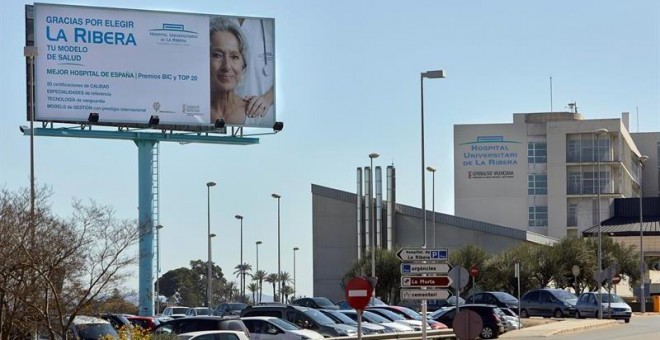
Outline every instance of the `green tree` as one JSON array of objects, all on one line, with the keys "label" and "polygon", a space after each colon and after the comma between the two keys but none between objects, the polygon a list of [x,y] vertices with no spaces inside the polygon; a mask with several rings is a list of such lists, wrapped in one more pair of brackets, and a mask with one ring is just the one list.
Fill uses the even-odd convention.
[{"label": "green tree", "polygon": [[251,292],[252,296],[252,302],[255,303],[256,303],[257,299],[257,293],[259,289],[259,287],[258,283],[254,282],[251,282],[247,287],[247,289]]},{"label": "green tree", "polygon": [[[472,265],[476,265],[481,271],[484,267],[484,264],[488,261],[489,257],[485,250],[473,244],[469,244],[451,252],[449,258],[449,263],[453,266],[460,266],[467,269],[469,271]],[[468,291],[473,289],[473,284],[471,279],[462,291]],[[476,277],[475,282],[478,286],[479,277]]]},{"label": "green tree", "polygon": [[240,292],[241,298],[238,300],[243,301],[245,298],[245,284],[246,286],[245,276],[250,274],[252,267],[251,265],[247,263],[237,265],[234,269],[236,269],[234,272],[235,276],[240,279]]},{"label": "green tree", "polygon": [[277,274],[275,273],[270,273],[265,279],[266,282],[272,284],[273,290],[273,301],[278,301],[277,296],[276,287],[276,283],[277,283],[279,278]]},{"label": "green tree", "polygon": [[[202,260],[193,260],[189,262],[190,268],[183,267],[168,271],[159,278],[159,288],[160,294],[168,297],[168,301],[173,300],[178,304],[189,306],[200,306],[204,304],[206,300],[206,294],[208,270],[207,262]],[[212,290],[212,306],[216,304],[222,297],[222,287],[225,281],[221,268],[217,265],[213,265],[212,270],[212,277],[213,281]],[[169,299],[176,294],[177,299]]]},{"label": "green tree", "polygon": [[295,292],[292,286],[283,286],[281,290],[281,294],[284,298],[284,302],[286,303],[290,303],[289,298],[289,296],[294,294]]},{"label": "green tree", "polygon": [[[377,249],[375,253],[375,258],[376,276],[379,278],[376,286],[376,296],[380,298],[386,303],[395,304],[399,302],[400,283],[401,279],[400,268],[400,261],[396,255],[396,251],[391,251],[384,249]],[[345,290],[345,282],[354,277],[362,276],[361,273],[371,273],[371,253],[367,252],[360,260],[355,262],[344,275],[341,286]]]},{"label": "green tree", "polygon": [[257,281],[259,289],[258,298],[259,299],[254,301],[256,302],[261,302],[262,295],[263,291],[263,282],[267,276],[267,273],[263,270],[257,270],[253,276],[253,280]]}]

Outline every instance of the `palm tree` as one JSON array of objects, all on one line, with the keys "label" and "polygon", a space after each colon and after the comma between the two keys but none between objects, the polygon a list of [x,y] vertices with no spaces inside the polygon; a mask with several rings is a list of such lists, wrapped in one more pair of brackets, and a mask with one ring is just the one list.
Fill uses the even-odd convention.
[{"label": "palm tree", "polygon": [[232,296],[236,289],[236,285],[234,281],[228,281],[225,285],[224,290],[225,288],[225,293],[228,298],[228,301],[233,301]]},{"label": "palm tree", "polygon": [[265,281],[272,284],[273,288],[273,301],[279,301],[277,300],[276,299],[277,294],[276,291],[276,284],[279,280],[278,279],[278,275],[275,273],[270,273],[265,279]]},{"label": "palm tree", "polygon": [[259,287],[257,283],[255,282],[251,282],[247,287],[247,288],[252,294],[252,300],[255,304],[256,302],[256,293],[259,289]]},{"label": "palm tree", "polygon": [[285,299],[284,300],[286,303],[289,299],[288,300],[289,295],[294,295],[294,290],[292,286],[283,286],[281,289],[281,295],[283,295]]},{"label": "palm tree", "polygon": [[261,302],[262,296],[263,287],[262,286],[264,280],[267,276],[267,273],[263,270],[258,270],[252,275],[253,280],[257,281],[258,283],[259,290],[258,301],[256,300],[254,301],[258,303]]},{"label": "palm tree", "polygon": [[246,274],[251,275],[249,273],[252,269],[251,265],[247,263],[242,263],[244,264],[240,264],[235,267],[236,271],[233,273],[237,275],[235,276],[239,278],[240,278],[240,293],[241,297],[240,299],[242,302],[245,298],[245,278]]}]

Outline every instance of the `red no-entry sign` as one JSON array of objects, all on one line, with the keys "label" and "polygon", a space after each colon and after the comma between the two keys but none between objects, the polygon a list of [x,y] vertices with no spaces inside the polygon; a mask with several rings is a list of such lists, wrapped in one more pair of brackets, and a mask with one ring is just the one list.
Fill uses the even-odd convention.
[{"label": "red no-entry sign", "polygon": [[364,278],[359,277],[355,277],[350,280],[346,285],[345,293],[346,299],[350,306],[358,310],[364,310],[368,304],[372,296],[372,288],[369,282]]},{"label": "red no-entry sign", "polygon": [[474,279],[475,278],[479,275],[479,269],[476,265],[472,265],[470,268],[470,277],[471,275]]}]

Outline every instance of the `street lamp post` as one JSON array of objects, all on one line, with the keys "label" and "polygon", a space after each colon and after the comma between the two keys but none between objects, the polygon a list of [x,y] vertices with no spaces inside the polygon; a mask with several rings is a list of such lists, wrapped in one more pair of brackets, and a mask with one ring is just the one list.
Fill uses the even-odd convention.
[{"label": "street lamp post", "polygon": [[[423,226],[423,248],[427,249],[427,216],[425,204],[425,146],[424,123],[424,91],[423,86],[424,82],[424,78],[434,79],[441,78],[445,78],[444,71],[442,70],[434,70],[432,71],[422,72],[420,75],[420,85],[421,117],[421,197],[421,203]],[[427,301],[422,299],[421,303],[422,325],[425,325],[427,321]],[[426,340],[426,327],[422,327],[422,338]]]},{"label": "street lamp post", "polygon": [[598,183],[597,188],[597,208],[598,236],[598,283],[598,319],[602,319],[602,236],[601,213],[600,208],[601,200],[600,196],[601,192],[600,161],[600,136],[609,133],[607,129],[602,128],[595,131],[597,138],[596,144],[597,170],[598,175],[597,178]]},{"label": "street lamp post", "polygon": [[159,230],[163,228],[163,226],[162,225],[158,225],[154,228],[156,228],[156,239],[157,243],[156,248],[156,285],[155,289],[156,295],[156,314],[160,314],[160,302],[159,285],[160,263],[160,241]]},{"label": "street lamp post", "polygon": [[296,251],[297,251],[301,248],[297,247],[294,247],[293,250],[293,287],[294,295],[295,297],[296,289]]},{"label": "street lamp post", "polygon": [[[256,241],[256,271],[259,272],[259,245],[260,245],[264,242],[260,241]],[[260,278],[259,283],[259,290],[261,293],[262,286],[262,282]],[[260,296],[262,295],[258,294],[259,299],[262,297]],[[260,300],[259,302],[261,302]]]},{"label": "street lamp post", "polygon": [[645,273],[644,258],[643,237],[643,209],[642,204],[643,190],[642,186],[643,180],[643,168],[644,164],[648,159],[649,157],[645,155],[641,155],[639,158],[640,167],[639,168],[639,184],[640,188],[639,195],[639,201],[640,235],[640,275],[641,279],[640,292],[640,309],[641,313],[645,313],[646,311],[645,289],[644,285]]},{"label": "street lamp post", "polygon": [[433,234],[433,248],[437,247],[436,246],[436,233],[435,212],[435,174],[436,170],[433,166],[429,166],[425,169],[432,173],[432,222],[433,228],[432,226]]},{"label": "street lamp post", "polygon": [[236,219],[240,220],[240,259],[239,270],[241,277],[240,281],[241,283],[241,299],[245,299],[245,277],[243,265],[243,216],[239,215],[235,215]]},{"label": "street lamp post", "polygon": [[[371,253],[371,276],[376,277],[375,263],[376,243],[376,235],[374,216],[373,212],[375,207],[369,201],[369,208],[370,224],[369,228],[371,233],[372,246]],[[374,178],[373,159],[378,158],[380,154],[376,153],[370,153],[369,155],[370,161],[369,198],[373,199],[374,195],[373,191],[374,185]]]},{"label": "street lamp post", "polygon": [[278,194],[274,193],[270,196],[277,199],[277,230],[278,238],[277,242],[278,246],[277,245],[278,251],[278,275],[277,273],[278,279],[278,297],[277,301],[281,303],[281,255],[280,248],[281,244],[280,239],[280,202],[281,196]]},{"label": "street lamp post", "polygon": [[211,248],[211,238],[215,236],[215,234],[211,234],[210,227],[210,188],[215,186],[217,184],[214,182],[206,182],[207,190],[207,236],[208,246],[207,269],[207,308],[209,308],[209,315],[211,307],[212,283],[212,266],[211,259],[212,261]]},{"label": "street lamp post", "polygon": [[[423,216],[423,248],[427,248],[427,230],[425,202],[425,146],[424,123],[424,92],[423,88],[424,78],[434,79],[441,78],[445,78],[444,71],[442,70],[435,70],[433,71],[422,72],[420,75],[421,111],[421,171],[422,175],[421,182],[421,189],[422,198],[421,205]],[[425,305],[423,302],[423,308]]]}]

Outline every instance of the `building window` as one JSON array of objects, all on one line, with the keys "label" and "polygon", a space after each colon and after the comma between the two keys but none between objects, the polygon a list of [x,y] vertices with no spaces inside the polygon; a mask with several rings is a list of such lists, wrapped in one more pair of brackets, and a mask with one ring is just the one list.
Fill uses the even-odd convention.
[{"label": "building window", "polygon": [[600,171],[600,185],[598,184],[599,180],[599,172],[569,172],[567,179],[567,194],[573,195],[578,194],[596,194],[599,188],[601,194],[610,191],[609,187],[610,179],[610,173],[606,171]]},{"label": "building window", "polygon": [[547,206],[534,206],[529,208],[529,217],[528,225],[531,227],[548,227],[548,210]]},{"label": "building window", "polygon": [[578,238],[578,232],[577,228],[567,228],[567,238]]},{"label": "building window", "polygon": [[541,174],[528,174],[528,195],[547,195],[547,175]]},{"label": "building window", "polygon": [[573,203],[569,203],[568,205],[567,214],[567,226],[576,226],[578,225],[577,212],[577,204]]},{"label": "building window", "polygon": [[582,140],[575,140],[569,139],[567,142],[567,162],[595,162],[599,160],[602,161],[608,161],[610,158],[609,154],[610,146],[610,142],[609,138],[604,138],[602,137],[599,139],[589,134],[588,139]]},{"label": "building window", "polygon": [[529,142],[528,145],[528,164],[539,163],[547,163],[547,143]]}]

